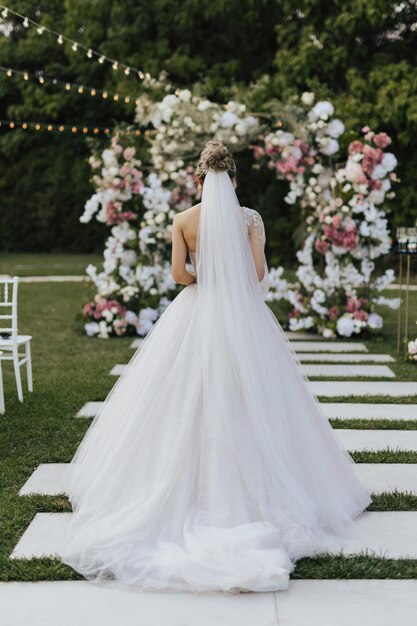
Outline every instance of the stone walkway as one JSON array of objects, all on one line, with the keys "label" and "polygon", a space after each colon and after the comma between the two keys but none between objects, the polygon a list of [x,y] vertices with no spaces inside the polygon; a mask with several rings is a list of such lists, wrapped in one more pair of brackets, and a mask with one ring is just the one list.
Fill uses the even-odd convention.
[{"label": "stone walkway", "polygon": [[[95,584],[84,581],[70,582],[0,583],[0,600],[3,615],[13,615],[11,626],[87,625],[152,626],[257,626],[342,626],[414,626],[417,622],[417,580],[291,580],[288,590],[274,593],[232,595],[219,593],[200,594],[140,592],[110,583]],[[378,420],[417,420],[417,382],[397,382],[393,369],[383,364],[396,362],[390,355],[369,353],[365,345],[359,342],[322,340],[305,334],[288,333],[304,371],[310,377],[326,377],[332,380],[313,380],[309,382],[315,394],[324,399],[341,397],[384,396],[386,402],[323,402],[322,407],[327,418]],[[366,512],[357,519],[353,533],[342,546],[345,554],[367,553],[394,559],[405,557],[417,559],[417,511],[388,511],[384,512]],[[66,528],[72,513],[42,513],[36,514],[11,554],[11,559],[58,556],[64,544]],[[338,429],[336,433],[342,445],[350,452],[388,450],[417,452],[417,430],[371,429]],[[410,463],[358,463],[355,468],[369,493],[406,492],[417,495],[417,467]],[[21,497],[36,494],[52,495],[65,494],[63,478],[67,463],[46,463],[38,466],[19,491]],[[89,402],[77,412],[77,418],[93,418],[101,408],[103,402]],[[379,378],[368,382],[345,380],[354,376]],[[120,364],[112,368],[111,375],[121,375],[126,365]],[[132,342],[132,348],[139,348],[143,340],[139,338]],[[412,397],[416,402],[403,405],[400,400]]]}]

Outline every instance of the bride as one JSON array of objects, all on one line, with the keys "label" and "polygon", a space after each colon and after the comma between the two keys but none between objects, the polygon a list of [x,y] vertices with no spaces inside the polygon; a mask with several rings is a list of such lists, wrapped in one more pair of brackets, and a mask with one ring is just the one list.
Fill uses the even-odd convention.
[{"label": "bride", "polygon": [[[201,203],[175,216],[172,231],[172,272],[176,282],[186,285],[153,326],[119,378],[94,419],[67,470],[66,487],[73,509],[63,561],[94,582],[109,578],[142,590],[221,591],[225,592],[286,590],[296,559],[331,550],[337,552],[343,539],[351,533],[353,520],[372,501],[357,477],[352,458],[340,445],[313,392],[288,339],[267,304],[268,274],[264,253],[265,235],[260,214],[239,204],[236,194],[236,167],[229,150],[219,141],[210,141],[203,147],[196,175],[202,190]],[[187,263],[188,253],[193,269]]]}]

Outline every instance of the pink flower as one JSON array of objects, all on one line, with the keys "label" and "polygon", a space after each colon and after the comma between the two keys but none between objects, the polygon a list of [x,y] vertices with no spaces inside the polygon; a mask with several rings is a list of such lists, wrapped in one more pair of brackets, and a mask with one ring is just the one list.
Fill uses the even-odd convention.
[{"label": "pink flower", "polygon": [[365,321],[368,319],[368,315],[367,311],[363,310],[356,310],[353,314],[354,319],[359,320]]},{"label": "pink flower", "polygon": [[361,153],[363,148],[363,143],[359,140],[355,140],[349,144],[348,151],[348,152],[350,155],[356,153]]},{"label": "pink flower", "polygon": [[332,219],[332,223],[335,228],[339,228],[342,218],[340,215],[334,215]]},{"label": "pink flower", "polygon": [[136,152],[135,148],[133,147],[128,147],[124,150],[123,155],[123,156],[126,161],[130,161],[134,156]]},{"label": "pink flower", "polygon": [[88,315],[92,311],[94,306],[93,303],[89,303],[85,305],[84,305],[83,309],[83,313],[84,315]]},{"label": "pink flower", "polygon": [[329,319],[333,319],[339,316],[340,312],[337,306],[335,305],[333,305],[328,311],[328,315]]},{"label": "pink flower", "polygon": [[375,144],[378,148],[384,149],[389,145],[390,145],[392,141],[388,134],[384,132],[383,132],[376,134],[373,139],[373,140]]},{"label": "pink flower", "polygon": [[365,126],[360,130],[364,133],[367,133],[371,130],[369,126]]},{"label": "pink flower", "polygon": [[329,242],[323,240],[317,239],[315,242],[314,246],[317,252],[321,254],[325,254],[329,249],[330,245]]}]

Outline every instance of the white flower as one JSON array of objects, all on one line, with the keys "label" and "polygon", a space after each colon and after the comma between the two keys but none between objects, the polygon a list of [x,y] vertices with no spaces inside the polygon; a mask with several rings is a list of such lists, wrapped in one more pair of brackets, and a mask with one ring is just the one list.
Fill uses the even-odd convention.
[{"label": "white flower", "polygon": [[320,119],[328,119],[328,117],[332,116],[334,112],[334,108],[332,104],[328,101],[319,101],[309,113],[309,120],[314,122]]},{"label": "white flower", "polygon": [[336,139],[330,139],[330,140],[326,142],[320,147],[320,151],[327,156],[330,156],[336,153],[339,149],[339,145]]},{"label": "white flower", "polygon": [[417,355],[417,338],[416,340],[408,342],[408,353],[411,355]]},{"label": "white flower", "polygon": [[238,120],[238,118],[234,113],[230,111],[225,111],[221,116],[219,121],[221,126],[224,128],[230,128],[234,126]]},{"label": "white flower", "polygon": [[345,129],[345,125],[338,119],[334,119],[328,124],[327,128],[327,132],[329,136],[333,138],[337,138],[341,135],[342,135]]},{"label": "white flower", "polygon": [[394,154],[390,153],[385,153],[382,159],[381,164],[385,169],[387,172],[391,172],[395,168],[397,164],[397,160]]},{"label": "white flower", "polygon": [[89,322],[84,325],[84,328],[88,336],[93,336],[99,332],[99,324],[96,322]]},{"label": "white flower", "polygon": [[355,330],[355,323],[352,317],[348,316],[341,316],[337,321],[336,328],[337,326],[337,331],[340,336],[350,337]]},{"label": "white flower", "polygon": [[368,318],[367,322],[369,327],[373,329],[381,329],[383,326],[383,319],[379,314],[372,312],[368,317]]},{"label": "white flower", "polygon": [[301,97],[301,101],[307,106],[311,106],[313,104],[315,97],[315,96],[313,92],[304,92]]},{"label": "white flower", "polygon": [[333,330],[332,330],[328,328],[324,328],[322,332],[322,335],[324,338],[331,339],[335,338],[336,336]]}]

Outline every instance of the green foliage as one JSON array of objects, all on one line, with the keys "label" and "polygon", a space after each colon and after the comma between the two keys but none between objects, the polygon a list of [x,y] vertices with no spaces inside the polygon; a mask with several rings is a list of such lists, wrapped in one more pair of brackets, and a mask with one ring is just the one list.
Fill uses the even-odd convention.
[{"label": "green foliage", "polygon": [[[164,69],[175,86],[191,86],[213,99],[224,101],[231,97],[249,98],[252,111],[280,110],[280,103],[307,89],[334,100],[338,116],[346,123],[348,140],[365,124],[390,133],[394,141],[392,148],[399,158],[401,183],[392,213],[392,225],[412,223],[416,215],[417,193],[414,183],[417,155],[413,149],[417,120],[417,71],[414,60],[417,39],[415,2],[386,0],[258,0],[215,0],[210,2],[162,0],[36,0],[10,0],[10,7],[107,55],[156,75]],[[83,137],[0,129],[0,247],[12,251],[60,250],[85,251],[100,250],[106,230],[98,224],[83,225],[77,220],[92,190],[86,159],[90,152]],[[53,36],[22,27],[21,21],[16,20],[12,35],[0,39],[2,65],[32,72],[43,71],[46,76],[133,95],[130,105],[64,91],[59,87],[0,75],[0,119],[52,121],[71,124],[106,126],[133,119],[135,98],[141,95],[140,79],[113,71],[110,65],[88,61],[83,51],[73,52],[67,44],[59,46]],[[269,236],[269,260],[273,265],[293,258],[296,247],[294,237],[299,221],[295,211],[283,203],[283,188],[269,172],[252,172],[249,154],[239,155],[241,202],[263,212]]]}]

